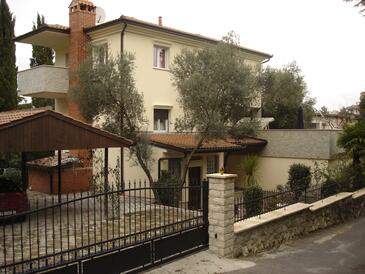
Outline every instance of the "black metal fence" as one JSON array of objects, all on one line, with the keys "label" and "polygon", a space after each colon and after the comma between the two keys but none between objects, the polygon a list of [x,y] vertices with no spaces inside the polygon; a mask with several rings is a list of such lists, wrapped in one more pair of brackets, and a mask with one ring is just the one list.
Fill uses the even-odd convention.
[{"label": "black metal fence", "polygon": [[[145,267],[166,259],[161,255],[154,257],[157,249],[157,244],[170,235],[181,235],[187,231],[193,231],[199,228],[204,238],[191,243],[182,245],[188,249],[207,245],[207,218],[208,206],[207,201],[208,185],[204,184],[196,186],[170,187],[152,187],[143,182],[128,184],[125,190],[116,190],[112,188],[108,191],[101,193],[92,192],[62,195],[60,204],[57,197],[46,195],[42,198],[32,199],[30,211],[10,216],[0,217],[0,273],[33,273],[75,263],[78,265],[76,273],[85,273],[82,266],[83,260],[92,258],[138,245],[148,246],[151,251],[146,253],[149,257],[143,260],[140,266],[138,258],[130,267]],[[203,197],[201,209],[192,210],[188,208],[189,191],[199,191]],[[164,252],[169,256],[183,253],[185,250],[175,250],[172,245],[170,253],[168,247]],[[160,203],[156,195],[164,195],[164,200]],[[104,273],[108,273],[108,267],[114,267],[106,265]],[[119,270],[129,269],[123,267]]]},{"label": "black metal fence", "polygon": [[268,191],[266,190],[262,191],[262,197],[256,197],[246,200],[244,194],[246,190],[244,189],[236,194],[234,203],[235,213],[235,222],[241,221],[258,215],[282,208],[289,205],[297,203],[297,202],[310,203],[320,200],[330,195],[327,194],[335,194],[339,192],[338,184],[332,183],[334,184],[319,184],[311,186],[307,188],[300,188],[293,190],[277,190],[277,189]]}]

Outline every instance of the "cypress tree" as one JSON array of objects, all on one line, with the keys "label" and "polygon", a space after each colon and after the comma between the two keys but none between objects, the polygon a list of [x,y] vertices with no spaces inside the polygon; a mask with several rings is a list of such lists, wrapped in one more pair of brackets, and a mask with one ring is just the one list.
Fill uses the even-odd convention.
[{"label": "cypress tree", "polygon": [[5,111],[15,109],[17,106],[17,72],[15,52],[14,33],[15,19],[10,11],[6,0],[0,0],[0,111]]},{"label": "cypress tree", "polygon": [[[30,65],[31,67],[35,67],[41,65],[52,65],[54,64],[53,60],[54,56],[53,50],[50,48],[34,45],[32,47],[32,58],[30,58]],[[53,109],[55,104],[54,99],[40,98],[34,98],[36,97],[32,98],[32,102],[33,106],[38,107],[40,107],[51,106]],[[39,13],[37,13],[37,18],[36,22],[33,22],[33,30],[39,29],[41,27],[45,25],[45,18],[43,15],[39,15]]]}]

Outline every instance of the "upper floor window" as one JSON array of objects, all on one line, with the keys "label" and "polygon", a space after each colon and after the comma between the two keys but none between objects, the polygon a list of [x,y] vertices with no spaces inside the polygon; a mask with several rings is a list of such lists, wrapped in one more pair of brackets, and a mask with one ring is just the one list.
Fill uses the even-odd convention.
[{"label": "upper floor window", "polygon": [[167,132],[168,130],[168,122],[169,110],[167,109],[154,109],[154,131],[160,131]]},{"label": "upper floor window", "polygon": [[168,48],[159,46],[154,46],[154,55],[153,66],[156,68],[162,68],[167,69],[168,67]]},{"label": "upper floor window", "polygon": [[102,43],[104,44],[97,44],[93,46],[93,59],[96,65],[97,64],[106,64],[108,57],[108,47],[107,43]]}]

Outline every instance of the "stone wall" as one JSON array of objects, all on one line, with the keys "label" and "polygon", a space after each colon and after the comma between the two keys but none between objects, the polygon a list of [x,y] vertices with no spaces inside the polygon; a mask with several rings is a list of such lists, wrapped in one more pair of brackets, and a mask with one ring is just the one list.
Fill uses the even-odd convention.
[{"label": "stone wall", "polygon": [[336,146],[338,136],[341,131],[337,130],[321,130],[291,129],[289,130],[280,129],[276,130],[267,130],[258,132],[258,137],[266,140],[269,142],[259,156],[265,157],[288,158],[308,159],[319,160],[328,160],[334,158],[332,157],[343,150]]},{"label": "stone wall", "polygon": [[234,257],[254,255],[265,250],[274,248],[278,248],[281,244],[303,236],[315,231],[358,217],[365,214],[365,191],[364,189],[354,193],[341,193],[309,205],[299,203],[288,207],[264,214],[254,218],[235,223],[234,252]]}]

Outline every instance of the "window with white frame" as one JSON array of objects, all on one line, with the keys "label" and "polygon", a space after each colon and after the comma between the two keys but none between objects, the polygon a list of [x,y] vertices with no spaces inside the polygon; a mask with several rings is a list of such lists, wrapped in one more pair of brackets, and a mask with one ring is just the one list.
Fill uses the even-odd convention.
[{"label": "window with white frame", "polygon": [[160,46],[154,46],[154,53],[153,66],[156,68],[160,68],[167,69],[168,67],[168,48]]},{"label": "window with white frame", "polygon": [[154,109],[154,131],[158,131],[167,132],[168,130],[169,118],[168,120],[169,114],[169,110],[167,109]]},{"label": "window with white frame", "polygon": [[108,57],[108,45],[107,43],[103,43],[101,44],[97,44],[93,45],[92,50],[93,48],[92,54],[93,52],[93,59],[95,64],[106,64]]}]

